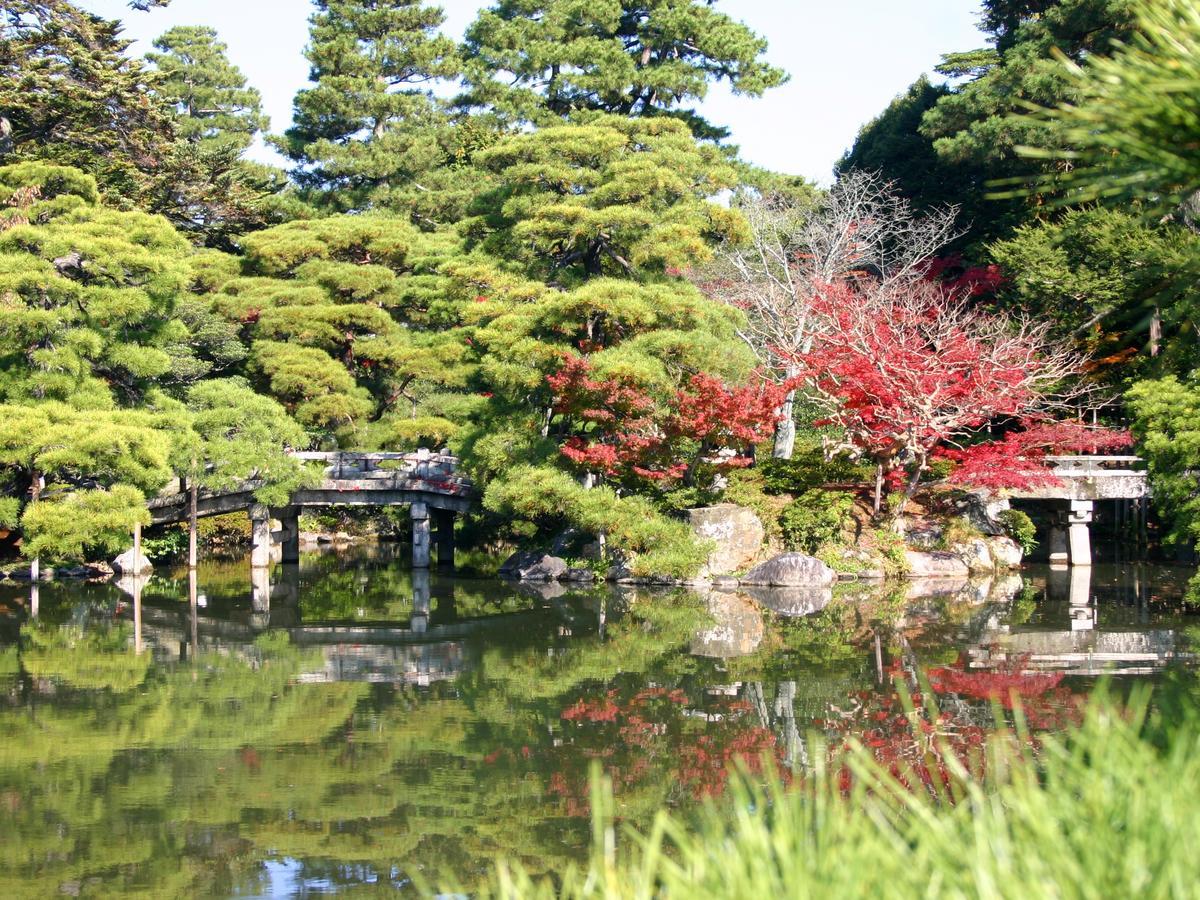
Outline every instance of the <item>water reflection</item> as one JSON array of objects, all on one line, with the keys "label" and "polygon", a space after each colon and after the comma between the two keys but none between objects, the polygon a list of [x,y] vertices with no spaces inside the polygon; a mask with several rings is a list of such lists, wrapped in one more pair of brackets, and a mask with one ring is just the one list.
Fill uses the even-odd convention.
[{"label": "water reflection", "polygon": [[[998,724],[992,698],[1016,690],[1035,728],[1062,728],[1105,665],[1120,664],[1126,673],[1152,673],[1187,653],[1178,606],[1187,572],[1096,568],[1086,586],[1076,574],[1033,569],[1024,578],[879,586],[846,585],[814,594],[522,586],[407,571],[387,560],[318,555],[251,579],[249,566],[234,564],[152,578],[141,585],[43,584],[38,622],[28,618],[28,585],[0,589],[0,807],[7,827],[0,848],[0,897],[141,893],[157,896],[246,896],[404,884],[413,867],[451,873],[468,887],[497,853],[520,858],[534,871],[549,871],[585,853],[588,765],[599,758],[615,782],[622,817],[643,824],[662,803],[682,804],[723,789],[728,762],[772,753],[786,768],[809,766],[813,728],[831,742],[861,739],[884,761],[920,760],[922,779],[940,777],[923,727],[968,754]],[[901,693],[922,690],[922,671],[943,713],[917,728],[904,713]],[[134,594],[140,594],[142,655],[135,654]]]}]

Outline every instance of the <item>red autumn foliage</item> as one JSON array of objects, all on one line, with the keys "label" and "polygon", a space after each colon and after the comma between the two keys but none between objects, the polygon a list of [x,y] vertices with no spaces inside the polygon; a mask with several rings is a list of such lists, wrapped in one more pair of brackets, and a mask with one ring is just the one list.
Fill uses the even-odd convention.
[{"label": "red autumn foliage", "polygon": [[1007,433],[1000,439],[962,448],[941,447],[935,455],[954,461],[957,465],[949,479],[950,483],[990,488],[1053,486],[1059,481],[1046,466],[1046,458],[1052,455],[1070,453],[1097,453],[1128,448],[1132,443],[1132,435],[1126,431],[1092,428],[1076,422],[1043,422],[1031,424],[1020,430]]},{"label": "red autumn foliage", "polygon": [[718,378],[702,373],[694,374],[666,408],[630,379],[595,377],[591,364],[583,356],[567,355],[561,369],[546,379],[555,397],[553,412],[567,420],[576,432],[565,439],[561,453],[579,467],[619,481],[633,476],[661,482],[682,478],[698,459],[716,450],[729,449],[736,451],[713,462],[720,467],[735,467],[749,464],[746,448],[770,436],[788,386],[761,382],[733,388]]},{"label": "red autumn foliage", "polygon": [[[841,283],[822,287],[811,299],[811,310],[821,325],[809,351],[794,358],[807,393],[826,413],[823,423],[839,426],[845,434],[845,448],[875,461],[895,483],[907,477],[913,489],[931,458],[938,454],[961,463],[957,481],[992,487],[1028,487],[1050,476],[1041,461],[1049,450],[1066,445],[1066,426],[1051,424],[1049,413],[1061,396],[1064,382],[1081,371],[1081,360],[1049,343],[1047,326],[988,313],[970,304],[964,296],[926,278],[895,285]],[[985,426],[998,421],[1018,424],[1016,435],[996,442],[979,441]],[[1120,444],[1124,436],[1071,432],[1082,444]]]}]

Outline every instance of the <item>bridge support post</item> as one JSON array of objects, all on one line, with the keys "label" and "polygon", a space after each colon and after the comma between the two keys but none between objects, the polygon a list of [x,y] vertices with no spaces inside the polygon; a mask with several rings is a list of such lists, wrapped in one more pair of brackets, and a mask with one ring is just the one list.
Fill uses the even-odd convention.
[{"label": "bridge support post", "polygon": [[280,521],[281,527],[279,534],[279,541],[281,549],[281,562],[286,563],[299,563],[299,531],[298,512],[295,507],[286,507],[272,511],[272,515]]},{"label": "bridge support post", "polygon": [[1092,558],[1090,540],[1090,524],[1093,518],[1094,502],[1089,500],[1071,500],[1068,516],[1070,566],[1091,566]]},{"label": "bridge support post", "polygon": [[454,533],[455,514],[448,510],[435,510],[435,541],[437,548],[437,559],[438,567],[444,569],[452,569],[454,565],[455,544]]},{"label": "bridge support post", "polygon": [[1066,565],[1070,558],[1068,538],[1068,526],[1059,521],[1056,513],[1055,521],[1049,527],[1049,560],[1052,565]]},{"label": "bridge support post", "polygon": [[252,504],[248,510],[251,523],[251,568],[268,568],[271,563],[271,545],[270,512],[266,506],[261,504]]},{"label": "bridge support post", "polygon": [[412,568],[417,569],[426,569],[430,566],[431,546],[430,519],[427,503],[422,502],[413,502],[410,507],[410,513],[412,524]]}]

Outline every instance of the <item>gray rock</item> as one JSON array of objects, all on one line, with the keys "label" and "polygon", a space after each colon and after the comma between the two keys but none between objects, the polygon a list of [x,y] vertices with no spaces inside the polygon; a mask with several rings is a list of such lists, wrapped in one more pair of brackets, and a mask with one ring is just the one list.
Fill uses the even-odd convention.
[{"label": "gray rock", "polygon": [[820,587],[831,585],[836,579],[836,574],[830,567],[816,558],[798,553],[787,553],[775,557],[755,567],[741,578],[741,583],[745,585]]},{"label": "gray rock", "polygon": [[567,569],[560,577],[560,581],[579,583],[590,583],[595,581],[596,575],[591,569],[578,567],[573,567]]},{"label": "gray rock", "polygon": [[1004,536],[989,537],[987,541],[996,569],[1010,569],[1019,567],[1023,559],[1023,552],[1020,546],[1013,539]]},{"label": "gray rock", "polygon": [[965,579],[970,574],[967,564],[954,553],[943,551],[924,552],[909,550],[905,552],[910,578],[948,578]]},{"label": "gray rock", "polygon": [[153,566],[143,553],[136,557],[132,548],[113,560],[111,564],[115,572],[122,575],[137,575],[148,574],[153,571]]},{"label": "gray rock", "polygon": [[989,543],[985,539],[977,538],[954,546],[949,549],[965,563],[970,573],[975,574],[991,573],[995,568],[995,563],[989,548]]},{"label": "gray rock", "polygon": [[962,516],[972,526],[985,535],[996,536],[1005,534],[1005,529],[998,517],[1000,512],[1011,508],[1010,501],[1006,498],[996,497],[980,492],[967,493],[957,506]]},{"label": "gray rock", "polygon": [[549,555],[541,551],[518,551],[510,556],[499,569],[499,574],[506,577],[530,581],[547,581],[556,580],[566,573],[569,567],[563,559]]},{"label": "gray rock", "polygon": [[718,590],[727,590],[736,589],[740,584],[740,580],[733,576],[717,576],[712,579],[712,587]]},{"label": "gray rock", "polygon": [[921,524],[920,526],[909,529],[904,536],[906,544],[918,550],[927,551],[935,549],[941,542],[943,535],[943,527],[933,524]]},{"label": "gray rock", "polygon": [[752,563],[762,549],[765,533],[762,523],[752,510],[732,504],[723,504],[715,506],[693,509],[686,511],[688,522],[697,537],[713,541],[715,546],[706,563],[706,570],[711,575],[726,575],[742,569]]}]

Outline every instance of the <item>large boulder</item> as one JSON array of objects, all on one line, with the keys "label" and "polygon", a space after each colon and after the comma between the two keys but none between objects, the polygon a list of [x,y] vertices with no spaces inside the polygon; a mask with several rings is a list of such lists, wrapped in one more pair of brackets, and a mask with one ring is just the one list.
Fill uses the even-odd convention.
[{"label": "large boulder", "polygon": [[723,504],[715,506],[687,510],[688,523],[697,537],[713,541],[715,546],[706,563],[707,572],[711,575],[726,575],[741,570],[750,565],[762,549],[765,533],[762,522],[752,510],[732,504]]},{"label": "large boulder", "polygon": [[981,538],[977,538],[954,545],[950,551],[958,556],[967,566],[970,573],[975,574],[991,573],[996,566],[987,541]]},{"label": "large boulder", "polygon": [[948,578],[965,579],[970,574],[967,564],[954,553],[943,551],[930,551],[926,552],[907,550],[905,554],[909,578]]},{"label": "large boulder", "polygon": [[136,554],[132,548],[113,560],[111,564],[115,572],[121,575],[139,575],[148,574],[153,571],[153,566],[146,556],[140,553]]},{"label": "large boulder", "polygon": [[823,587],[831,585],[837,578],[835,571],[821,561],[813,557],[798,553],[787,553],[775,557],[751,569],[741,580],[742,584],[753,585],[797,587]]},{"label": "large boulder", "polygon": [[549,555],[542,551],[518,551],[510,556],[500,567],[499,574],[505,577],[529,581],[547,581],[556,580],[570,569],[565,561],[559,557]]},{"label": "large boulder", "polygon": [[1002,512],[1011,508],[1010,502],[1007,498],[994,496],[985,492],[972,492],[963,496],[958,505],[959,513],[974,528],[985,535],[994,536],[1003,535],[1006,531],[999,517]]},{"label": "large boulder", "polygon": [[1022,563],[1023,557],[1022,548],[1011,538],[1003,536],[997,536],[986,539],[993,560],[997,569],[1010,569],[1019,567]]}]

